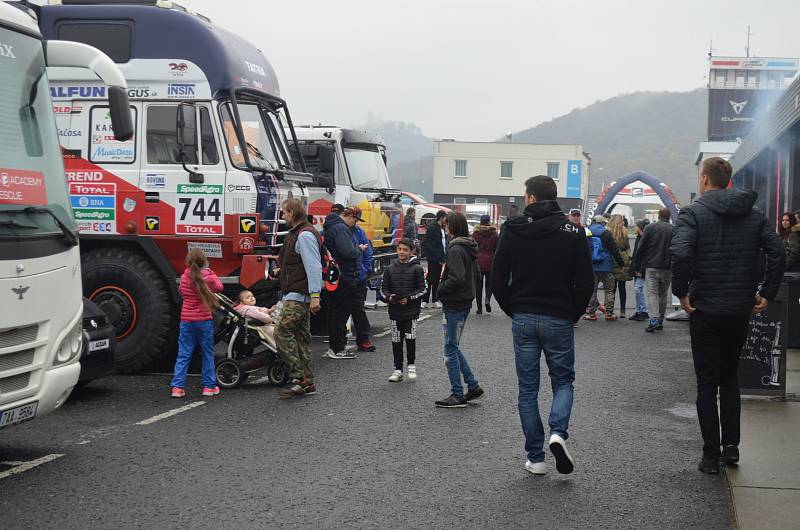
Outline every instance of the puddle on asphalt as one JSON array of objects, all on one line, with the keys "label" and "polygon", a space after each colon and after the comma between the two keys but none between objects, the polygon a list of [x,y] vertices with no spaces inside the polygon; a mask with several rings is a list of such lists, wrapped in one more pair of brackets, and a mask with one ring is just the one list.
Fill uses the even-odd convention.
[{"label": "puddle on asphalt", "polygon": [[683,418],[692,419],[696,419],[697,417],[696,406],[693,404],[677,404],[670,408],[666,409],[669,413],[675,416]]}]

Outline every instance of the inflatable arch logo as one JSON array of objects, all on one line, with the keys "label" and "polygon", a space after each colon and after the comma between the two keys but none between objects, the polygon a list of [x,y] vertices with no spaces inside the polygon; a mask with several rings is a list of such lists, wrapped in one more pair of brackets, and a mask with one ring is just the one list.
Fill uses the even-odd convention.
[{"label": "inflatable arch logo", "polygon": [[663,184],[656,178],[647,172],[641,171],[635,171],[618,179],[610,185],[606,186],[596,199],[589,212],[589,220],[595,215],[604,214],[618,193],[633,182],[640,181],[650,186],[656,193],[662,202],[671,212],[672,221],[675,222],[680,208],[679,202],[669,187]]}]

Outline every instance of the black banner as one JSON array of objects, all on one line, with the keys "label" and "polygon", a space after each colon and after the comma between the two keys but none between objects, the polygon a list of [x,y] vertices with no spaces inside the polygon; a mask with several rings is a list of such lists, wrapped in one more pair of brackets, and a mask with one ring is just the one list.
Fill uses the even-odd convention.
[{"label": "black banner", "polygon": [[744,139],[752,129],[756,122],[768,109],[769,104],[776,100],[783,90],[718,89],[709,89],[708,130],[708,141],[734,141],[738,138]]}]

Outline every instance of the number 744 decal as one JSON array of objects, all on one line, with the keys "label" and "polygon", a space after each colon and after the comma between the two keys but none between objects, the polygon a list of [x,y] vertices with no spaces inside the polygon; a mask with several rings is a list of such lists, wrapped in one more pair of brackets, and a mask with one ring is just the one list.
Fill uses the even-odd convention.
[{"label": "number 744 decal", "polygon": [[176,211],[176,234],[196,234],[219,235],[224,234],[222,212],[220,208],[220,197],[207,196],[179,196]]}]

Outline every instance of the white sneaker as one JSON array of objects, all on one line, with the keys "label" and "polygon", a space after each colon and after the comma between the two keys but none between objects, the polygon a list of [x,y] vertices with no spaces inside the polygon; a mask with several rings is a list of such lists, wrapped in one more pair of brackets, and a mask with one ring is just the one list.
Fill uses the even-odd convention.
[{"label": "white sneaker", "polygon": [[526,470],[535,475],[546,475],[546,465],[544,462],[540,462],[534,463],[527,460],[524,466]]},{"label": "white sneaker", "polygon": [[386,302],[379,300],[376,303],[376,307],[386,307],[388,304]]},{"label": "white sneaker", "polygon": [[329,349],[324,353],[322,354],[322,358],[337,358],[335,357],[335,353],[331,348],[327,348]]},{"label": "white sneaker", "polygon": [[403,374],[401,370],[394,370],[390,377],[388,379],[389,382],[398,382],[402,381],[403,377]]},{"label": "white sneaker", "polygon": [[556,434],[550,436],[549,444],[549,448],[556,461],[556,468],[559,473],[568,474],[574,470],[574,462],[566,447],[566,442],[563,438]]},{"label": "white sneaker", "polygon": [[351,351],[345,350],[341,352],[337,352],[333,353],[333,357],[329,355],[330,358],[337,359],[352,359],[356,358],[356,355]]},{"label": "white sneaker", "polygon": [[416,368],[415,365],[411,364],[407,366],[407,376],[410,381],[412,381],[416,380],[417,376]]},{"label": "white sneaker", "polygon": [[434,305],[436,307],[434,308],[441,309],[443,307],[442,303],[437,301]]},{"label": "white sneaker", "polygon": [[421,308],[425,309],[429,307],[427,306],[430,305],[426,302],[422,302],[421,304]]}]

